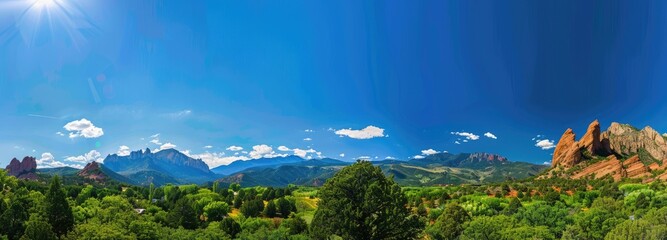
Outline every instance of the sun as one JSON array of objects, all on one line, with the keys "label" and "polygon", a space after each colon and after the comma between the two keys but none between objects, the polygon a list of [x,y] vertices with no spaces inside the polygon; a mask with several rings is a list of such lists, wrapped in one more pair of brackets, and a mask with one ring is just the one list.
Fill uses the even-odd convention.
[{"label": "sun", "polygon": [[87,39],[99,30],[86,13],[86,8],[81,6],[80,1],[70,0],[0,0],[0,14],[4,14],[14,12],[16,21],[14,25],[9,26],[5,29],[0,29],[0,40],[9,41],[13,39],[18,39],[24,42],[29,47],[39,46],[48,43],[60,44],[66,47],[71,47],[75,49],[80,49],[81,44],[85,43]]},{"label": "sun", "polygon": [[32,7],[38,9],[48,9],[58,5],[57,0],[31,0],[32,2]]}]

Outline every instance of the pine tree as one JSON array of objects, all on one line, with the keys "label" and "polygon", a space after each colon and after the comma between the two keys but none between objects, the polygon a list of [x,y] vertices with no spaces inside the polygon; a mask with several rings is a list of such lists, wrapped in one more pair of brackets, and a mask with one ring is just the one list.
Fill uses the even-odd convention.
[{"label": "pine tree", "polygon": [[263,212],[264,216],[270,218],[274,218],[276,215],[276,206],[273,200],[269,200],[268,203]]},{"label": "pine tree", "polygon": [[20,201],[15,200],[11,204],[9,208],[0,216],[0,221],[2,232],[7,235],[11,239],[16,239],[20,238],[23,234],[25,227],[24,222],[28,220],[28,213],[26,208],[22,205]]},{"label": "pine tree", "polygon": [[516,213],[522,206],[521,201],[517,198],[512,198],[510,201],[509,206],[505,209],[505,213],[508,215],[512,215]]},{"label": "pine tree", "polygon": [[240,224],[235,221],[234,219],[228,217],[224,219],[220,222],[220,226],[221,230],[228,234],[231,238],[235,238],[237,234],[241,232],[241,228]]},{"label": "pine tree", "polygon": [[52,180],[49,188],[46,195],[46,210],[48,222],[52,224],[53,231],[57,236],[61,236],[65,234],[73,228],[74,224],[74,220],[72,211],[70,206],[65,196],[65,192],[62,190],[60,181],[57,175],[52,178]]},{"label": "pine tree", "polygon": [[180,198],[176,203],[173,209],[168,213],[167,218],[168,222],[172,223],[172,226],[175,227],[181,226],[186,229],[197,229],[199,221],[198,223],[197,215],[190,202],[185,198]]},{"label": "pine tree", "polygon": [[282,218],[287,218],[290,214],[291,212],[296,210],[294,205],[288,200],[283,197],[277,200],[277,205],[278,211],[280,214]]}]

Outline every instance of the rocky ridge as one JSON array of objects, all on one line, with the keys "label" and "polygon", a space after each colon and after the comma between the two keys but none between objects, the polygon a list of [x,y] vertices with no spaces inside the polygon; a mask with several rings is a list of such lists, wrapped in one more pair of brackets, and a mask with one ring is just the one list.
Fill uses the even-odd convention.
[{"label": "rocky ridge", "polygon": [[36,175],[36,171],[37,165],[35,157],[25,156],[22,161],[17,160],[19,159],[14,158],[10,161],[9,165],[7,165],[5,169],[9,175],[14,176],[20,179],[28,179],[35,180],[39,177]]},{"label": "rocky ridge", "polygon": [[99,163],[98,163],[94,161],[89,163],[77,174],[77,175],[84,178],[97,181],[103,181],[108,177],[101,171]]},{"label": "rocky ridge", "polygon": [[614,122],[606,131],[601,132],[599,123],[596,119],[589,126],[586,132],[578,142],[572,129],[567,129],[559,141],[554,151],[552,161],[552,168],[546,176],[555,175],[577,179],[589,177],[600,178],[606,176],[611,176],[617,181],[623,178],[640,178],[646,181],[652,181],[656,179],[667,179],[667,175],[664,171],[667,167],[667,140],[655,130],[648,126],[640,130],[629,125]]}]

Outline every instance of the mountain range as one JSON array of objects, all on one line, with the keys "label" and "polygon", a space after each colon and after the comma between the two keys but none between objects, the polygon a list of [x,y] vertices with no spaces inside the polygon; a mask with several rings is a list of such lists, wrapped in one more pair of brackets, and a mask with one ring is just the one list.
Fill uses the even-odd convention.
[{"label": "mountain range", "polygon": [[[407,161],[394,160],[374,161],[373,164],[381,168],[385,174],[394,176],[394,180],[402,185],[412,186],[455,184],[475,184],[525,178],[538,175],[541,171],[547,168],[547,166],[518,162],[512,162],[501,156],[487,153],[460,154],[438,153],[419,158],[411,159]],[[217,180],[224,183],[239,183],[243,186],[284,186],[288,184],[319,186],[340,169],[353,163],[326,158],[313,160],[303,160],[287,164],[269,165],[248,168]]]},{"label": "mountain range", "polygon": [[[148,149],[131,152],[128,156],[108,155],[102,163],[91,162],[82,170],[68,167],[36,169],[35,158],[26,157],[27,162],[14,161],[6,168],[17,176],[27,176],[35,181],[37,175],[42,176],[60,175],[65,177],[92,182],[101,182],[112,181],[135,185],[147,185],[152,183],[156,185],[173,184],[202,184],[215,181],[225,184],[238,183],[244,186],[285,186],[289,184],[316,186],[320,186],[340,169],[353,163],[329,158],[315,159],[306,159],[296,156],[254,159],[245,161],[238,161],[211,169],[202,160],[192,158],[185,154],[174,149],[169,149],[155,152]],[[547,166],[518,162],[512,162],[501,156],[487,153],[458,154],[438,153],[419,158],[415,158],[406,161],[394,160],[372,161],[374,165],[379,166],[387,175],[392,175],[399,184],[411,186],[495,182],[513,179],[519,179],[537,175]]]},{"label": "mountain range", "polygon": [[543,177],[561,177],[578,179],[583,178],[599,178],[610,176],[616,181],[626,178],[640,179],[645,182],[650,182],[658,179],[667,180],[667,140],[667,136],[661,135],[648,125],[641,130],[630,125],[613,122],[606,131],[601,132],[599,123],[596,119],[589,125],[586,133],[577,142],[575,133],[570,129],[565,130],[554,151],[551,169]]}]

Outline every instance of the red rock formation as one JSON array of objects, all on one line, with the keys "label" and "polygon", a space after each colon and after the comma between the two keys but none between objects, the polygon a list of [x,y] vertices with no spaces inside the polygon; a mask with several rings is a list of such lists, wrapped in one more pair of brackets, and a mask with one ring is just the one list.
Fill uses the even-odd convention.
[{"label": "red rock formation", "polygon": [[106,179],[107,177],[101,170],[98,163],[94,161],[89,163],[80,171],[79,170],[78,176],[97,181],[102,181]]},{"label": "red rock formation", "polygon": [[9,165],[7,165],[6,170],[10,176],[14,176],[20,179],[28,179],[35,180],[39,177],[35,174],[37,165],[36,163],[36,159],[33,157],[26,156],[21,162],[15,158],[11,160]]},{"label": "red rock formation", "polygon": [[594,155],[605,155],[605,153],[602,153],[602,149],[600,137],[600,125],[598,120],[594,120],[589,126],[585,135],[580,139],[578,143],[580,148],[585,148],[590,153]]},{"label": "red rock formation", "polygon": [[[586,133],[579,141],[575,141],[575,136],[571,129],[567,129],[561,138],[553,154],[552,167],[561,166],[558,171],[554,167],[545,177],[555,174],[563,174],[562,169],[569,177],[577,179],[592,176],[599,178],[609,175],[618,181],[623,178],[642,178],[646,181],[653,180],[650,176],[653,171],[659,171],[667,168],[667,142],[658,132],[649,127],[639,130],[627,124],[612,123],[608,130],[602,133],[600,131],[599,123],[596,119],[590,124]],[[574,165],[578,167],[576,171],[569,171]],[[656,179],[663,179],[667,177],[662,174]],[[623,162],[618,157],[628,157]],[[588,160],[599,161],[592,164]],[[604,156],[609,156],[602,160]]]},{"label": "red rock formation", "polygon": [[621,179],[623,170],[622,164],[613,154],[604,161],[599,162],[588,166],[582,170],[575,173],[570,178],[577,179],[584,178],[588,176],[594,175],[596,179],[597,178],[601,178],[605,176],[610,175],[617,181]]},{"label": "red rock formation", "polygon": [[567,129],[562,136],[557,145],[554,151],[552,161],[552,166],[562,165],[568,167],[570,167],[578,163],[582,158],[581,154],[579,150],[578,144],[575,140],[576,136],[572,130],[573,129]]}]

